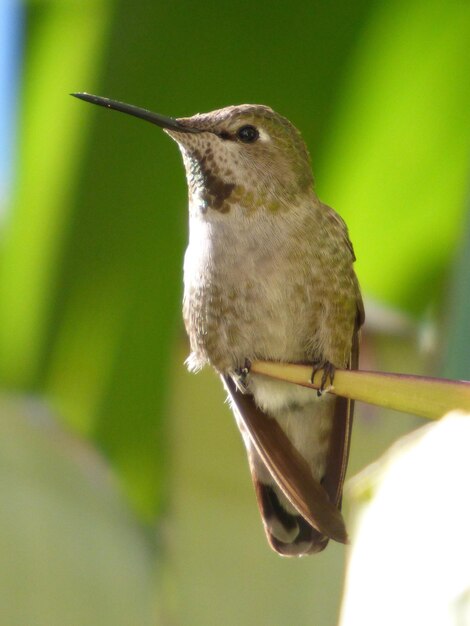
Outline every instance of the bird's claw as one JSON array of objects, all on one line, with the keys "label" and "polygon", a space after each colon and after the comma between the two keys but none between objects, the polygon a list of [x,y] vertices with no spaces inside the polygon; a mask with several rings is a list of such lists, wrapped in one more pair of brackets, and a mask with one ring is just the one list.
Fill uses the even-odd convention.
[{"label": "bird's claw", "polygon": [[[321,361],[314,363],[310,379],[310,383],[313,384],[315,375],[319,370],[323,370],[323,372],[320,387],[317,391],[317,396],[319,397],[323,395],[323,393],[333,386],[333,384],[335,373],[335,366],[328,361]],[[329,378],[329,385],[326,384]]]},{"label": "bird's claw", "polygon": [[243,366],[235,371],[235,376],[233,379],[236,385],[240,392],[244,394],[247,393],[248,385],[248,378],[250,371],[251,367],[251,363],[249,359],[245,357],[245,361]]}]

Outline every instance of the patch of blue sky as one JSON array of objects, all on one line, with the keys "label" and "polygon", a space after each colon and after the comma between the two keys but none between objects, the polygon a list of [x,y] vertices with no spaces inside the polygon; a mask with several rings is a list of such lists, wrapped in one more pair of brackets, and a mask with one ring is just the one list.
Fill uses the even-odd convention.
[{"label": "patch of blue sky", "polygon": [[21,0],[0,0],[0,212],[2,216],[7,205],[12,180],[15,157],[15,147],[17,143],[17,120],[19,79],[21,63],[21,51],[23,16]]}]

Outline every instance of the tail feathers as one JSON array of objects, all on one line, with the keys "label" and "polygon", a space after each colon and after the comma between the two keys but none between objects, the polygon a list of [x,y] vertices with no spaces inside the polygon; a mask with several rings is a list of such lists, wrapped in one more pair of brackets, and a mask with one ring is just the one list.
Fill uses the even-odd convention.
[{"label": "tail feathers", "polygon": [[[343,518],[339,509],[341,498],[341,486],[334,480],[330,490],[326,484],[327,475],[320,483],[313,475],[309,465],[289,439],[277,421],[266,414],[257,406],[252,395],[239,393],[230,377],[223,377],[224,383],[230,395],[236,418],[245,441],[251,473],[268,540],[273,549],[287,557],[318,552],[324,549],[330,538],[345,544],[348,540]],[[345,440],[342,434],[339,441],[340,455],[334,455],[343,467],[343,453]],[[345,472],[341,469],[335,473],[342,479]]]},{"label": "tail feathers", "polygon": [[301,515],[289,513],[282,505],[273,487],[258,481],[254,481],[257,498],[261,511],[264,526],[268,542],[275,551],[284,556],[300,556],[320,552],[327,546],[329,538],[324,535],[310,525]]}]

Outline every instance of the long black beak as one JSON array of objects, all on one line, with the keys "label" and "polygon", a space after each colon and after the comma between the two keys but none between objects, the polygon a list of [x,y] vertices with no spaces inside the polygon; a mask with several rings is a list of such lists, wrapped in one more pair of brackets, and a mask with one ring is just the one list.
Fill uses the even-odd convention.
[{"label": "long black beak", "polygon": [[152,123],[162,128],[185,133],[196,133],[201,132],[201,130],[181,124],[177,119],[161,115],[139,107],[103,97],[90,94],[83,92],[69,94],[73,96],[88,102],[129,114]]}]

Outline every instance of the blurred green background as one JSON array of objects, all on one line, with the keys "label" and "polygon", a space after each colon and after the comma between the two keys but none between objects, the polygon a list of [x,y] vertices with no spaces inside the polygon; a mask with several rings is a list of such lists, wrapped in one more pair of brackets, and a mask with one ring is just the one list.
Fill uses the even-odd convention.
[{"label": "blurred green background", "polygon": [[[357,269],[366,299],[367,324],[363,341],[361,367],[469,378],[470,300],[470,230],[468,220],[470,133],[470,3],[463,0],[361,0],[269,2],[130,2],[107,0],[32,0],[21,5],[21,57],[17,106],[16,156],[10,193],[1,198],[0,339],[0,624],[9,626],[102,625],[335,625],[341,598],[345,548],[331,544],[323,554],[302,560],[284,560],[269,551],[259,519],[242,446],[217,378],[209,371],[191,377],[182,365],[188,350],[181,323],[182,261],[187,234],[186,189],[179,151],[158,128],[69,98],[70,91],[86,91],[130,102],[168,115],[183,116],[243,102],[267,103],[293,121],[310,147],[319,196],[339,211],[348,224],[358,260]],[[397,436],[421,423],[414,418],[357,406],[349,474],[376,458]]]}]

